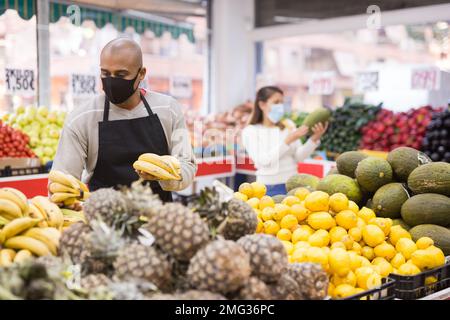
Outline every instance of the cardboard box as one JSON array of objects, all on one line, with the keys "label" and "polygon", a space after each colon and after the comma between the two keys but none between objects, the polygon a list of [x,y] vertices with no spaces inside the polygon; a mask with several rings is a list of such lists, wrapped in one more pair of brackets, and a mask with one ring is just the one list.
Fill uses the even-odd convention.
[{"label": "cardboard box", "polygon": [[12,169],[21,168],[28,168],[39,167],[41,166],[40,159],[36,158],[13,158],[8,157],[4,158],[0,158],[0,170],[4,170],[7,167],[11,167]]}]

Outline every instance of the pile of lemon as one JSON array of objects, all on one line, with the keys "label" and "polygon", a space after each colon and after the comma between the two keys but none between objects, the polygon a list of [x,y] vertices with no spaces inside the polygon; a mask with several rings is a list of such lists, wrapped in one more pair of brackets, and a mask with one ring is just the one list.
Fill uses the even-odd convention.
[{"label": "pile of lemon", "polygon": [[[360,209],[357,204],[341,193],[330,195],[321,191],[310,192],[307,188],[297,188],[294,195],[286,196],[281,203],[277,203],[269,196],[265,195],[267,189],[262,183],[243,183],[234,196],[245,201],[253,207],[258,217],[257,232],[274,235],[282,241],[285,246],[290,262],[311,262],[321,264],[330,276],[329,295],[334,298],[344,298],[380,286],[383,278],[392,273],[402,275],[414,275],[426,270],[435,268],[445,263],[445,257],[441,249],[435,247],[432,239],[427,237],[420,238],[417,242],[412,241],[410,233],[399,225],[393,225],[392,219],[376,217],[374,211],[365,207]],[[426,283],[432,283],[437,280],[433,277],[428,277]]]}]

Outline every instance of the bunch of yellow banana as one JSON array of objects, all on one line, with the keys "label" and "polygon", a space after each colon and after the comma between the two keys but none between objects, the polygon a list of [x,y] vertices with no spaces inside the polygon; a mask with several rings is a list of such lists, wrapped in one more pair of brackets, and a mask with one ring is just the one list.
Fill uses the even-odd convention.
[{"label": "bunch of yellow banana", "polygon": [[38,219],[39,227],[54,227],[60,231],[64,223],[64,217],[62,212],[60,208],[54,203],[50,201],[47,197],[41,196],[37,196],[31,199],[30,210],[28,216],[33,218]]},{"label": "bunch of yellow banana", "polygon": [[4,188],[0,188],[0,223],[6,223],[11,220],[22,217],[28,213],[29,209],[29,205],[26,197],[21,191],[11,188],[6,187]]},{"label": "bunch of yellow banana", "polygon": [[69,174],[66,174],[58,170],[50,170],[49,177],[50,183],[48,187],[51,195],[50,199],[53,203],[62,204],[66,206],[72,205],[80,200],[86,200],[89,196],[89,191],[87,186],[82,182],[76,178]]},{"label": "bunch of yellow banana", "polygon": [[136,170],[142,171],[153,176],[159,180],[181,180],[181,170],[180,163],[176,157],[171,156],[167,155],[161,156],[151,153],[145,153],[140,156],[137,161],[134,162],[133,167]]},{"label": "bunch of yellow banana", "polygon": [[79,222],[87,223],[84,215],[83,211],[78,211],[62,208],[64,209],[61,209],[64,218],[63,227],[68,227],[73,224]]}]

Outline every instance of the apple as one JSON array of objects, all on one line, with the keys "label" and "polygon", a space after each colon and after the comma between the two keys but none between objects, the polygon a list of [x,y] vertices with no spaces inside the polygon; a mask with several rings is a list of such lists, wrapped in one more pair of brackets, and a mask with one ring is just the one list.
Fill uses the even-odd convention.
[{"label": "apple", "polygon": [[57,121],[57,115],[55,111],[51,111],[47,116],[47,121],[48,119],[49,123],[56,123]]},{"label": "apple", "polygon": [[49,112],[48,108],[44,106],[40,106],[37,111],[38,115],[42,115],[40,116],[45,117],[49,114]]},{"label": "apple", "polygon": [[25,111],[25,107],[22,105],[18,106],[17,105],[14,109],[14,112],[17,114],[23,114]]}]

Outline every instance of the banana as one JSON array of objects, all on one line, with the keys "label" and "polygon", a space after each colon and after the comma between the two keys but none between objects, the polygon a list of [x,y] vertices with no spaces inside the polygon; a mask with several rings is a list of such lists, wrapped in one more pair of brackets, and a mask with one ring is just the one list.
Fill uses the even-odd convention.
[{"label": "banana", "polygon": [[0,198],[9,200],[13,202],[19,206],[21,210],[23,215],[27,213],[28,211],[28,203],[27,198],[22,192],[18,190],[13,188],[6,187],[0,189]]},{"label": "banana", "polygon": [[63,201],[63,204],[66,206],[70,206],[76,203],[77,201],[77,199],[75,198],[67,198],[67,199]]},{"label": "banana", "polygon": [[14,250],[8,249],[2,249],[0,252],[0,266],[5,267],[11,266],[12,265],[16,254]]},{"label": "banana", "polygon": [[56,256],[57,254],[57,249],[59,244],[59,240],[55,242],[53,235],[48,234],[46,230],[50,228],[31,228],[24,233],[23,236],[32,238],[40,241],[45,244],[52,254]]},{"label": "banana", "polygon": [[143,171],[156,177],[160,179],[161,180],[177,180],[177,178],[173,175],[167,171],[151,163],[144,161],[139,160],[133,163],[133,165],[134,169]]},{"label": "banana", "polygon": [[161,158],[171,167],[171,171],[170,172],[179,179],[181,179],[181,170],[179,160],[172,156],[162,156]]},{"label": "banana", "polygon": [[140,161],[144,161],[155,165],[168,172],[171,173],[172,169],[160,156],[152,153],[146,153],[139,156],[138,160]]},{"label": "banana", "polygon": [[38,222],[38,221],[39,220],[28,217],[24,217],[13,220],[4,227],[1,232],[3,233],[5,240],[7,240],[12,237],[25,231],[26,230],[31,228],[35,226]]},{"label": "banana", "polygon": [[1,216],[0,217],[0,226],[3,226],[10,222],[11,221]]},{"label": "banana", "polygon": [[64,173],[58,170],[51,170],[49,174],[49,180],[52,182],[57,182],[70,188],[77,189],[80,187],[74,177]]},{"label": "banana", "polygon": [[54,243],[59,244],[59,240],[61,236],[61,231],[58,230],[58,229],[51,227],[46,227],[48,228],[43,228],[47,235],[53,239]]},{"label": "banana", "polygon": [[26,261],[31,258],[32,258],[32,254],[29,250],[25,249],[21,249],[23,250],[18,251],[14,258],[14,263],[16,263],[20,264]]},{"label": "banana", "polygon": [[7,240],[4,245],[6,248],[15,249],[25,249],[30,251],[33,255],[40,256],[51,255],[51,253],[47,246],[42,242],[33,238],[28,237],[24,236],[17,236]]},{"label": "banana", "polygon": [[54,194],[57,193],[68,193],[73,195],[71,196],[80,196],[80,191],[78,190],[59,183],[57,182],[52,182],[51,184],[50,182],[49,189],[50,193]]},{"label": "banana", "polygon": [[84,193],[89,192],[88,186],[84,183],[78,179],[75,178],[75,179],[80,187],[80,188]]},{"label": "banana", "polygon": [[47,216],[47,222],[49,227],[54,227],[58,229],[63,225],[63,215],[60,209],[57,205],[53,203],[47,198],[43,196],[37,196],[33,198],[32,197],[31,201],[34,205],[40,209],[40,210],[45,212]]},{"label": "banana", "polygon": [[0,198],[0,216],[4,217],[5,219],[12,220],[17,218],[22,217],[22,211],[20,207],[14,202],[10,200],[6,199]]},{"label": "banana", "polygon": [[90,196],[90,192],[88,191],[84,192],[83,191],[83,196],[81,200],[87,200]]},{"label": "banana", "polygon": [[32,203],[29,206],[30,210],[28,214],[29,217],[40,220],[37,225],[39,226],[37,227],[46,227],[48,226],[47,219],[47,213],[46,215],[45,211],[42,211]]},{"label": "banana", "polygon": [[72,193],[58,192],[57,193],[53,193],[50,198],[51,202],[56,203],[64,203],[64,201],[71,199],[77,200],[76,199],[77,195]]},{"label": "banana", "polygon": [[66,217],[72,218],[76,218],[80,220],[84,221],[85,219],[84,213],[81,211],[76,211],[68,209],[62,208],[61,210],[64,216],[64,219],[68,218]]}]

